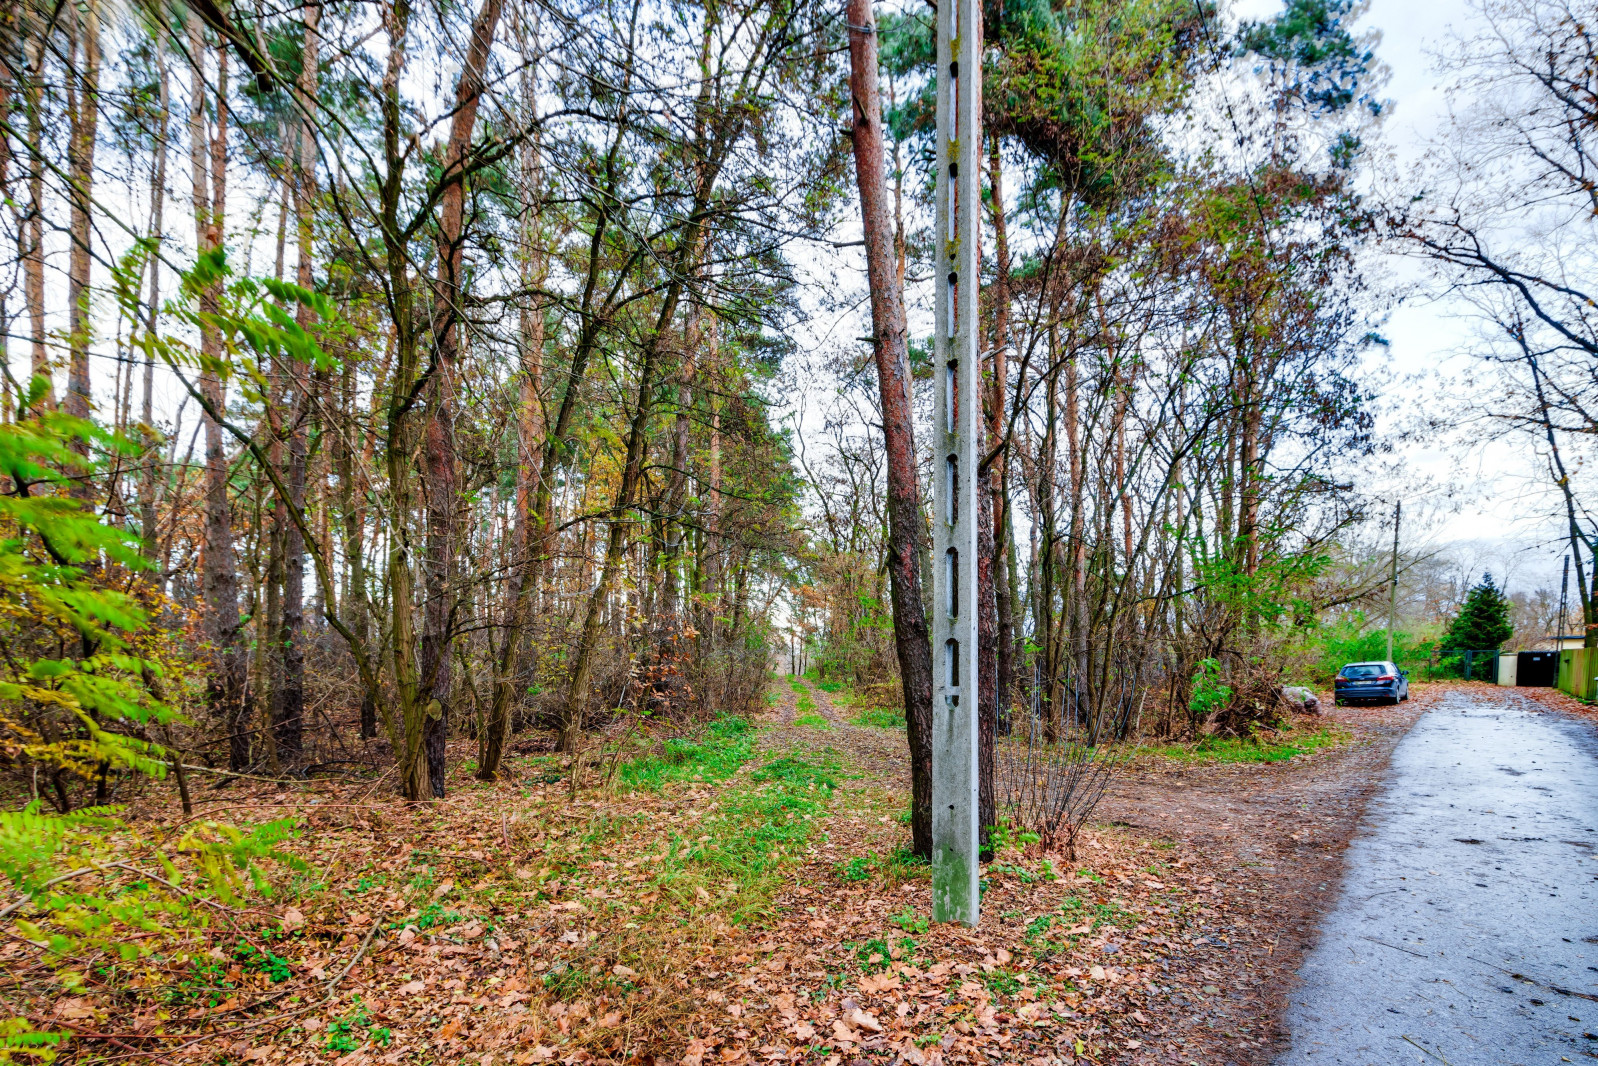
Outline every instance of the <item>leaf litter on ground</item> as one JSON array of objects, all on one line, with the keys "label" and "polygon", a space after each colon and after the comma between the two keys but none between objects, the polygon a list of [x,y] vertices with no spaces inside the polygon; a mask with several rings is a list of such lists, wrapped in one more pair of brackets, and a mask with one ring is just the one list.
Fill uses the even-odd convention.
[{"label": "leaf litter on ground", "polygon": [[[505,781],[487,786],[460,774],[447,801],[410,807],[327,784],[227,799],[298,820],[297,850],[310,868],[285,880],[270,919],[252,918],[277,964],[251,965],[233,956],[221,929],[202,950],[217,965],[209,974],[110,970],[88,989],[64,996],[31,985],[34,1018],[77,1034],[80,1044],[120,1056],[263,1062],[329,1062],[627,1063],[857,1062],[1133,1062],[1175,1051],[1204,1062],[1206,1041],[1178,1021],[1236,993],[1242,956],[1273,950],[1237,871],[1182,841],[1106,824],[1082,834],[1076,857],[1009,851],[986,868],[980,929],[930,923],[930,872],[906,853],[903,735],[841,722],[818,689],[805,692],[836,726],[825,748],[795,727],[792,703],[779,700],[772,728],[726,719],[695,736],[646,741],[599,786],[572,792],[553,757],[518,757]],[[1231,1055],[1266,1042],[1263,1027],[1227,1035]]]}]

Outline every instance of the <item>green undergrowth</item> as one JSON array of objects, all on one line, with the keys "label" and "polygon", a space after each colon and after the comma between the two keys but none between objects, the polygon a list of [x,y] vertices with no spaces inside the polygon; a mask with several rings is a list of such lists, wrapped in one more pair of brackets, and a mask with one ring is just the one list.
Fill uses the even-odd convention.
[{"label": "green undergrowth", "polygon": [[1286,761],[1296,756],[1339,746],[1349,741],[1352,735],[1346,730],[1325,726],[1315,731],[1301,731],[1249,738],[1207,736],[1194,743],[1145,744],[1138,747],[1135,754],[1141,756],[1153,756],[1180,762],[1205,763],[1272,763]]},{"label": "green undergrowth", "polygon": [[635,793],[659,792],[670,783],[716,788],[665,820],[644,811],[593,819],[552,856],[559,871],[551,871],[572,890],[590,879],[583,871],[595,868],[594,863],[630,855],[642,877],[641,891],[660,895],[657,905],[686,923],[699,911],[711,908],[733,925],[767,913],[784,876],[806,851],[815,822],[826,813],[842,769],[831,751],[776,757],[758,750],[754,728],[744,719],[727,717],[712,723],[699,738],[667,741],[663,749],[622,764],[615,775],[622,787]]},{"label": "green undergrowth", "polygon": [[906,728],[906,720],[902,709],[891,707],[867,707],[858,709],[849,719],[853,724],[864,727],[902,730]]},{"label": "green undergrowth", "polygon": [[857,689],[845,681],[836,679],[820,680],[813,673],[808,675],[814,687],[827,693],[835,706],[847,711],[847,720],[856,727],[903,730],[907,727],[903,707],[880,705],[881,694],[871,691],[881,686],[868,686],[864,689]]},{"label": "green undergrowth", "polygon": [[615,777],[623,789],[639,791],[658,791],[668,782],[718,782],[727,779],[753,758],[755,751],[753,727],[745,718],[724,717],[713,721],[698,738],[671,738],[662,742],[658,750],[621,764]]},{"label": "green undergrowth", "polygon": [[831,725],[827,719],[813,712],[799,715],[795,720],[795,725],[815,728],[830,729]]},{"label": "green undergrowth", "polygon": [[785,755],[742,776],[721,794],[716,812],[702,823],[702,838],[690,841],[679,835],[672,842],[657,879],[667,884],[679,868],[699,867],[698,871],[737,885],[726,912],[731,923],[738,924],[767,912],[786,871],[797,862],[807,846],[816,819],[825,813],[837,786],[840,768],[834,757]]},{"label": "green undergrowth", "polygon": [[1127,930],[1135,928],[1141,920],[1139,915],[1125,908],[1116,900],[1097,902],[1072,893],[1066,896],[1055,911],[1039,915],[1027,924],[1026,941],[1036,957],[1044,958],[1072,948],[1082,936],[1094,934],[1107,926]]},{"label": "green undergrowth", "polygon": [[895,888],[906,882],[930,879],[930,864],[907,848],[901,847],[882,855],[855,856],[834,865],[834,872],[842,881],[854,883],[871,882],[887,889]]}]

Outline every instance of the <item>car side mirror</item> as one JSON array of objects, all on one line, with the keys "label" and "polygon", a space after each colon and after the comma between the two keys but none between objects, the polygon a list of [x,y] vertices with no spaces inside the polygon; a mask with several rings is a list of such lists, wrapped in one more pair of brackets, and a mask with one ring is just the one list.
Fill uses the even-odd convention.
[{"label": "car side mirror", "polygon": [[1401,669],[1399,672],[1400,676],[1407,678],[1409,675],[1409,671]]}]

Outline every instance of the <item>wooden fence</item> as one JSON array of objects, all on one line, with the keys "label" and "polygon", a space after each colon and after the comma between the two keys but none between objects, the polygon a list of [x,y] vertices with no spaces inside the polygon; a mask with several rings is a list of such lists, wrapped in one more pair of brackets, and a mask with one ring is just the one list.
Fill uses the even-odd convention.
[{"label": "wooden fence", "polygon": [[1581,648],[1564,650],[1560,656],[1557,686],[1559,690],[1578,698],[1590,701],[1598,700],[1598,648]]}]

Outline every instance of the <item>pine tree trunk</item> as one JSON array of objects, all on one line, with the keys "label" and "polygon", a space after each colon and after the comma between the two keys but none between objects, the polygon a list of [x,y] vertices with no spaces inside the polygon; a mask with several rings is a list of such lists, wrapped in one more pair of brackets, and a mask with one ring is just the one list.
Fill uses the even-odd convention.
[{"label": "pine tree trunk", "polygon": [[[154,431],[153,395],[154,391],[154,354],[147,351],[144,366],[141,411],[141,419],[145,441],[139,499],[141,532],[145,555],[154,562],[160,563],[157,506],[157,474],[160,452],[158,438]],[[164,198],[167,175],[167,149],[166,122],[170,108],[170,79],[164,58],[158,57],[161,133],[155,138],[152,189],[152,238],[159,242],[164,237]],[[146,331],[153,336],[157,330],[160,301],[160,256],[151,255],[149,263],[150,287],[146,324]],[[164,584],[165,574],[158,572]]]},{"label": "pine tree trunk", "polygon": [[28,119],[25,146],[29,158],[28,177],[28,205],[18,227],[19,256],[24,267],[24,297],[30,320],[31,352],[31,376],[44,378],[46,390],[40,404],[46,410],[55,408],[55,397],[46,339],[44,256],[43,240],[45,195],[43,182],[46,167],[43,156],[43,133],[46,119],[43,110],[44,33],[36,32],[30,37],[25,36],[23,46],[25,61],[23,96]]},{"label": "pine tree trunk", "polygon": [[894,231],[886,183],[884,134],[878,86],[877,40],[870,0],[847,0],[852,98],[852,141],[861,206],[872,314],[872,328],[887,465],[888,553],[896,647],[903,688],[911,766],[913,848],[918,855],[931,856],[931,787],[932,669],[929,629],[921,595],[920,555],[923,523],[917,479],[905,314],[895,261]]},{"label": "pine tree trunk", "polygon": [[[244,657],[240,639],[240,620],[227,460],[221,424],[205,414],[205,508],[202,571],[205,634],[211,646],[215,664],[207,676],[208,702],[229,730],[231,768],[242,771],[249,763]],[[217,88],[213,97],[215,130],[208,137],[202,103],[208,97],[202,62],[208,50],[196,15],[189,14],[187,27],[193,66],[189,125],[196,242],[201,249],[211,251],[222,247],[225,215],[228,112],[226,50],[217,49]],[[220,413],[226,410],[226,399],[216,370],[206,369],[201,372],[200,391],[209,406]],[[208,367],[215,367],[222,359],[222,339],[215,327],[201,325],[201,351]],[[218,311],[221,280],[201,291],[198,302],[202,316]]]},{"label": "pine tree trunk", "polygon": [[435,319],[435,340],[438,364],[432,383],[424,441],[427,529],[424,575],[424,625],[421,643],[421,679],[428,706],[424,735],[431,790],[436,798],[445,795],[445,751],[452,697],[452,600],[460,496],[456,468],[454,420],[455,375],[460,346],[459,327],[464,241],[464,180],[462,172],[484,87],[485,72],[504,0],[486,0],[473,23],[472,37],[456,89],[455,110],[444,158],[439,219],[440,240]]},{"label": "pine tree trunk", "polygon": [[991,295],[993,334],[990,385],[987,405],[989,450],[1005,445],[995,456],[989,470],[993,540],[993,559],[997,621],[996,673],[997,711],[996,728],[1001,735],[1008,735],[1014,688],[1015,649],[1013,593],[1015,578],[1010,526],[1011,510],[1007,466],[1007,359],[1009,344],[1010,269],[999,140],[989,136],[989,168],[995,247],[995,275]]},{"label": "pine tree trunk", "polygon": [[[73,53],[81,52],[67,78],[69,121],[68,164],[70,188],[68,294],[69,326],[69,375],[65,411],[72,416],[88,420],[92,411],[89,347],[91,328],[89,297],[92,262],[90,219],[91,215],[98,113],[101,54],[98,9],[94,6],[71,7],[73,27]],[[86,498],[93,494],[87,478],[74,481],[73,495]],[[74,448],[87,454],[87,442],[77,441]]]},{"label": "pine tree trunk", "polygon": [[[298,522],[286,521],[284,530],[283,555],[282,613],[277,642],[281,659],[278,694],[275,703],[274,727],[279,758],[296,762],[304,756],[305,672],[304,588],[306,544]],[[311,124],[311,103],[316,97],[318,81],[320,3],[311,3],[305,10],[301,69],[297,90],[303,106],[292,184],[297,253],[296,284],[307,291],[314,288],[312,212],[315,196],[315,131]],[[312,414],[311,367],[291,364],[284,368],[293,399],[287,428],[285,484],[289,506],[296,514],[305,514],[308,455],[307,426]],[[296,322],[302,329],[311,326],[311,311],[302,302],[296,309]]]}]

